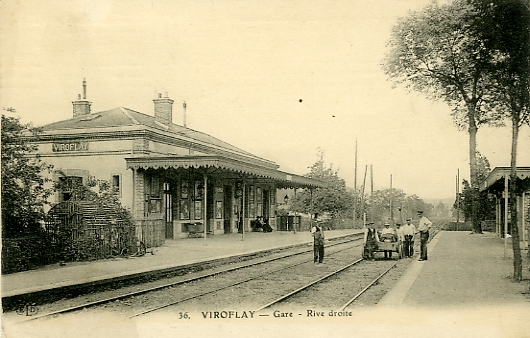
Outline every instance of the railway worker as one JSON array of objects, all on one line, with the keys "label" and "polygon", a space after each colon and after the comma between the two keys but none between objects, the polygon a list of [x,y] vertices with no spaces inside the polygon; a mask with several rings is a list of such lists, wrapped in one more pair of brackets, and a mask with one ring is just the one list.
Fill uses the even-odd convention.
[{"label": "railway worker", "polygon": [[419,222],[418,227],[417,229],[420,234],[420,256],[419,261],[422,261],[427,260],[427,245],[429,237],[429,230],[432,225],[432,223],[428,218],[423,215],[423,211],[418,211],[417,214],[418,214]]},{"label": "railway worker", "polygon": [[402,227],[401,228],[401,223],[396,223],[396,232],[397,240],[400,241],[404,242],[404,231]]},{"label": "railway worker", "polygon": [[314,263],[323,263],[324,253],[324,233],[323,228],[318,219],[318,215],[319,214],[315,213],[314,218],[314,224],[311,230],[311,233],[314,239]]},{"label": "railway worker", "polygon": [[[384,228],[382,229],[380,239],[384,242],[394,242],[396,238],[396,234],[393,228],[390,227],[390,223],[389,222],[385,222],[384,224]],[[387,259],[391,259],[392,257],[392,250],[383,250],[384,252],[384,258]]]},{"label": "railway worker", "polygon": [[416,229],[410,218],[406,219],[406,224],[402,227],[404,235],[404,252],[405,256],[410,257],[414,254],[414,236],[416,232]]},{"label": "railway worker", "polygon": [[368,259],[374,260],[374,252],[377,248],[379,240],[379,237],[373,222],[368,222],[364,230],[364,241],[363,239],[364,247],[363,258]]}]

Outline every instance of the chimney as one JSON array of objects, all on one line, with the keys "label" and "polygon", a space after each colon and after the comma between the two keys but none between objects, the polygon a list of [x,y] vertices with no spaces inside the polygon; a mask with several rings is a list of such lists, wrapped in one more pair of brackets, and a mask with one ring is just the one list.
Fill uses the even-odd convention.
[{"label": "chimney", "polygon": [[183,103],[183,126],[186,127],[186,108],[187,106],[185,100]]},{"label": "chimney", "polygon": [[73,116],[74,118],[79,116],[86,115],[90,114],[90,110],[91,102],[89,102],[86,98],[86,81],[87,80],[83,79],[83,96],[82,98],[80,93],[78,96],[78,100],[72,102],[73,106]]},{"label": "chimney", "polygon": [[153,100],[154,106],[155,120],[166,125],[172,125],[172,105],[174,101],[168,97],[167,91],[164,98],[159,92],[158,98]]}]

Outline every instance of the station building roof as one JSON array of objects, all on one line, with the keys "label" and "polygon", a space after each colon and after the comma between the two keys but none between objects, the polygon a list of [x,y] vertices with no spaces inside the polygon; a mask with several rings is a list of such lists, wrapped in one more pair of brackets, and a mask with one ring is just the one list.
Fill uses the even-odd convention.
[{"label": "station building roof", "polygon": [[253,157],[257,157],[252,154],[209,135],[192,129],[174,124],[167,125],[156,121],[155,117],[147,115],[124,107],[120,107],[109,110],[89,114],[76,117],[66,120],[56,122],[40,127],[43,132],[52,131],[67,131],[86,129],[98,129],[115,127],[138,126],[149,127],[158,130],[182,136],[223,148]]},{"label": "station building roof", "polygon": [[174,144],[195,143],[205,155],[167,156],[133,155],[125,159],[129,169],[189,168],[214,168],[227,171],[242,173],[251,177],[269,179],[274,180],[279,188],[314,188],[327,186],[326,182],[278,170],[279,166],[275,162],[259,157],[212,136],[189,128],[171,123],[167,124],[159,122],[154,116],[147,115],[124,107],[120,107],[109,110],[91,113],[52,123],[41,127],[40,140],[48,140],[87,137],[91,135],[111,135],[115,138],[119,135],[127,136],[146,131],[170,138]]}]

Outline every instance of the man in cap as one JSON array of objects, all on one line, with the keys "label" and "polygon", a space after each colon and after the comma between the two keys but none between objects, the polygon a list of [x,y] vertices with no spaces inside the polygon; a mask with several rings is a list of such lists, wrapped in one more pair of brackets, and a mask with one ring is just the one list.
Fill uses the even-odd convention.
[{"label": "man in cap", "polygon": [[364,230],[364,241],[363,239],[364,247],[363,258],[368,259],[374,260],[374,252],[377,248],[379,240],[378,234],[374,226],[374,222],[368,222]]},{"label": "man in cap", "polygon": [[404,252],[405,256],[410,257],[414,254],[414,236],[416,232],[416,229],[410,218],[406,219],[406,224],[402,227],[404,236]]},{"label": "man in cap", "polygon": [[[404,238],[404,234],[402,226],[401,228],[401,223],[397,222],[399,223],[396,223],[396,231],[397,241],[399,241],[403,244],[401,244],[401,248],[403,248]],[[398,252],[399,254],[399,251]]]},{"label": "man in cap", "polygon": [[422,261],[427,260],[427,245],[429,237],[429,230],[432,225],[432,223],[428,218],[423,215],[423,211],[419,211],[417,212],[419,220],[418,229],[418,230],[420,234],[420,256],[419,261]]},{"label": "man in cap", "polygon": [[[381,241],[386,242],[394,242],[396,238],[396,235],[394,229],[390,227],[390,223],[385,221],[384,226],[384,227],[381,232]],[[391,259],[392,257],[392,250],[383,250],[384,252],[384,258],[387,259],[387,258]]]},{"label": "man in cap", "polygon": [[396,232],[397,240],[400,241],[404,242],[404,234],[402,226],[401,228],[401,223],[396,223]]},{"label": "man in cap", "polygon": [[323,263],[324,253],[324,235],[323,228],[320,223],[321,223],[318,217],[318,213],[315,213],[314,218],[314,224],[311,230],[311,233],[314,239],[314,263]]}]

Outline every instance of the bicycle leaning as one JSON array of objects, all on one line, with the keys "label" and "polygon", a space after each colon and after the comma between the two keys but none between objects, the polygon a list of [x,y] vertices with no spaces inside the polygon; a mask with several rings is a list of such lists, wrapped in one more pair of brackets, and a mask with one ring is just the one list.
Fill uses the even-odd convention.
[{"label": "bicycle leaning", "polygon": [[112,248],[112,256],[133,257],[140,257],[145,255],[147,250],[145,243],[138,238],[134,237],[128,240],[126,234],[122,232],[115,232],[115,242]]}]

